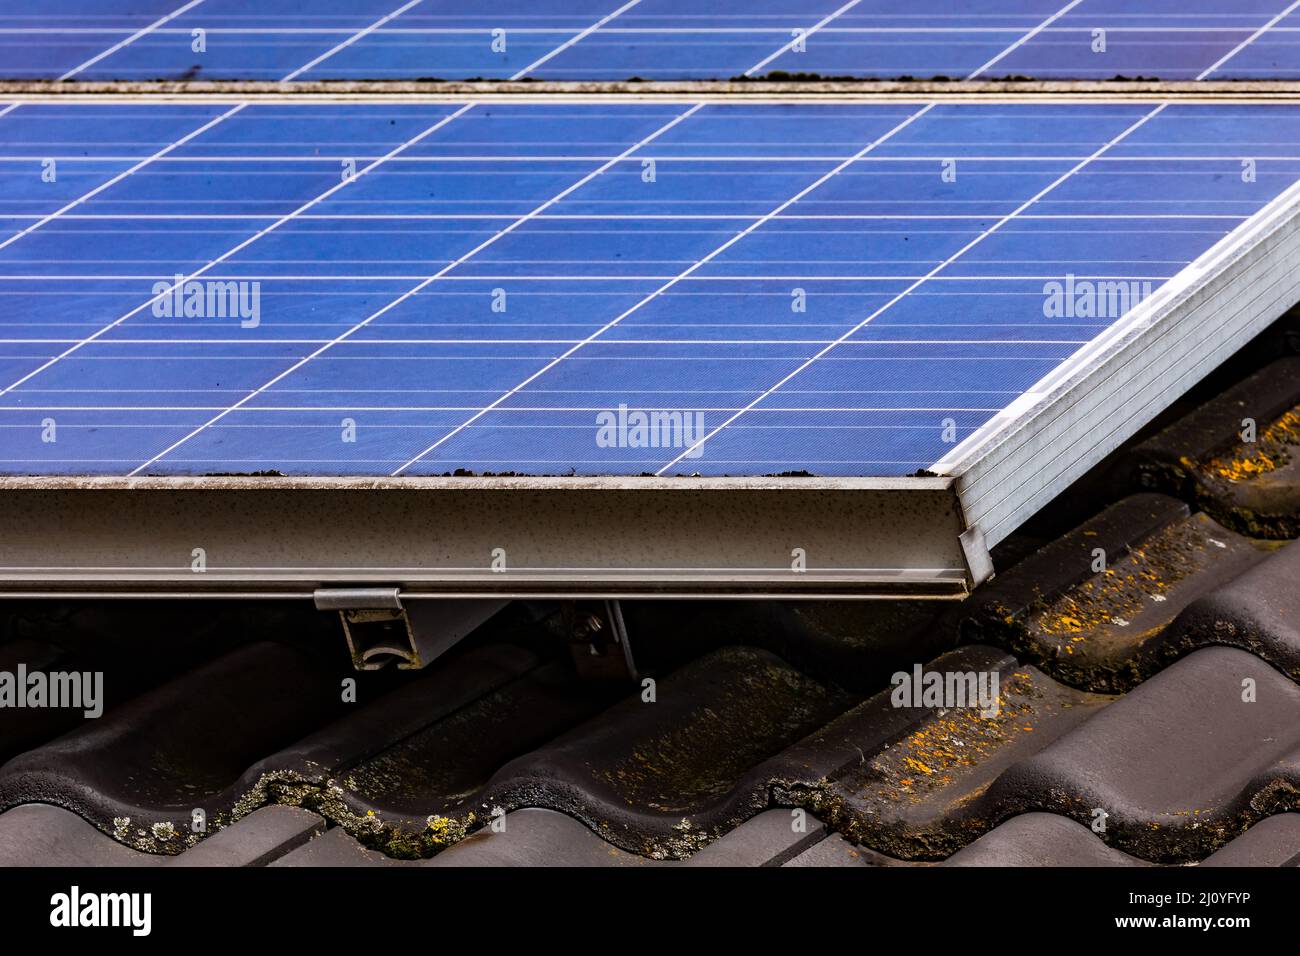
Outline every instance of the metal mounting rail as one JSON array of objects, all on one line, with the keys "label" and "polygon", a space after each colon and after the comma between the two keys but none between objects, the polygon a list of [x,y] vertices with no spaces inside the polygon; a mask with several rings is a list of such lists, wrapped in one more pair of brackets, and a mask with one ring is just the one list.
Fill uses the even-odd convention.
[{"label": "metal mounting rail", "polygon": [[106,81],[29,79],[0,81],[0,96],[25,102],[113,100],[198,100],[211,102],[332,100],[430,102],[467,99],[536,102],[572,100],[757,101],[811,102],[824,101],[931,101],[948,102],[1117,101],[1250,102],[1293,100],[1300,96],[1300,84],[1292,80],[1157,80],[1153,79],[1051,80],[1016,78],[963,80],[887,79],[732,79],[610,81],[512,80],[300,80],[288,82],[257,80],[172,80]]},{"label": "metal mounting rail", "polygon": [[117,479],[0,478],[0,596],[311,597],[327,588],[394,588],[404,603],[425,598],[815,597],[836,598],[959,598],[992,571],[980,541],[965,536],[953,479],[921,477],[900,479],[540,478],[315,479],[210,477]]}]

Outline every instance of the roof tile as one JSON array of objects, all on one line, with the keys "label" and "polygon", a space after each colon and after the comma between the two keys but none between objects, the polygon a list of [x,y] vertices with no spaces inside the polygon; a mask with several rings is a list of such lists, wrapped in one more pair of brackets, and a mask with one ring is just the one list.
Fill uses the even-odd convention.
[{"label": "roof tile", "polygon": [[654,865],[656,861],[623,851],[600,838],[582,823],[556,811],[543,809],[522,809],[504,815],[504,829],[495,832],[491,827],[483,827],[459,843],[429,860],[427,866],[630,866]]},{"label": "roof tile", "polygon": [[177,856],[166,858],[166,866],[262,866],[302,845],[325,830],[325,821],[315,814],[289,806],[266,806],[257,810],[200,842]]},{"label": "roof tile", "polygon": [[32,803],[18,806],[0,814],[0,866],[133,866],[150,865],[163,862],[163,857],[137,852],[116,841],[68,810],[46,804]]},{"label": "roof tile", "polygon": [[1001,774],[984,799],[1004,814],[1032,809],[1050,809],[1089,824],[1098,810],[1106,813],[1106,842],[1129,853],[1158,862],[1179,862],[1202,858],[1264,816],[1286,809],[1300,785],[1300,688],[1253,655],[1235,648],[1213,647],[1194,652],[1092,716],[1086,723]]},{"label": "roof tile", "polygon": [[[1253,537],[1290,538],[1300,536],[1300,412],[1300,358],[1288,357],[1269,364],[1134,448],[1125,466],[1141,486],[1166,490],[1204,507],[1223,523]],[[1248,443],[1242,437],[1246,419],[1255,422],[1256,440]]]},{"label": "roof tile", "polygon": [[1063,816],[1045,812],[1032,812],[1012,817],[945,860],[943,866],[1146,866],[1150,864],[1106,845],[1090,828]]}]

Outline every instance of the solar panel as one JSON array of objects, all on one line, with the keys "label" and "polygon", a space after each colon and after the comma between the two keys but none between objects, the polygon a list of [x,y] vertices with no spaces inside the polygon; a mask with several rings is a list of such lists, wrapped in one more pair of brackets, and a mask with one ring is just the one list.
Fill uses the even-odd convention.
[{"label": "solar panel", "polygon": [[1124,0],[1007,0],[960,7],[938,0],[898,3],[867,0],[726,0],[705,5],[684,0],[494,0],[467,6],[447,0],[361,0],[304,5],[292,0],[137,0],[125,6],[116,0],[21,0],[0,13],[0,72],[13,79],[146,80],[164,79],[263,80],[523,79],[589,81],[712,79],[800,75],[827,77],[949,79],[1021,76],[1043,79],[1292,79],[1300,74],[1300,11],[1285,0]]},{"label": "solar panel", "polygon": [[0,469],[9,474],[149,475],[275,472],[288,475],[580,474],[906,476],[933,465],[1300,179],[1300,109],[1270,105],[1030,104],[739,105],[716,103],[22,105],[0,123],[3,171],[0,295],[5,318],[0,414],[9,436]]},{"label": "solar panel", "polygon": [[[446,594],[769,594],[958,596],[991,573],[988,550],[1300,298],[1300,107],[1278,101],[878,98],[736,100],[714,95],[269,97],[252,100],[233,93],[198,97],[32,94],[0,106],[0,469],[8,537],[0,551],[0,589],[254,590],[261,594],[363,582]],[[387,34],[408,17],[451,15],[433,3],[322,8],[293,43],[222,47],[230,75],[309,79],[316,70],[400,66],[406,40],[477,36],[497,13],[549,24],[509,76],[563,68],[624,17],[699,18],[690,8],[645,2],[617,8],[487,8],[457,33]],[[209,0],[175,9],[76,7],[105,48],[57,45],[37,59],[73,78],[145,63],[199,12],[272,38],[302,22],[290,4],[238,7]],[[1088,6],[986,12],[995,50],[971,13],[949,25],[978,37],[975,47],[946,34],[942,50],[972,78],[1009,68]],[[1217,76],[1288,18],[1290,8],[1183,11],[1193,31],[1213,25],[1233,41],[1181,49],[1198,78]],[[807,36],[895,10],[853,3],[821,11]],[[800,53],[766,42],[741,50],[755,76]],[[68,564],[52,528],[75,529],[75,555]],[[746,14],[787,23],[777,4]]]}]

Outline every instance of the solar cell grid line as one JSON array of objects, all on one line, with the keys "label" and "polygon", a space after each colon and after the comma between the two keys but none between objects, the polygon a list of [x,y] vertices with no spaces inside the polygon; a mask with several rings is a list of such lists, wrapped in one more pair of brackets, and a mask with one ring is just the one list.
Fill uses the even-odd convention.
[{"label": "solar cell grid line", "polygon": [[639,4],[643,0],[629,0],[629,1],[595,22],[554,49],[534,61],[509,77],[513,81],[520,80],[566,50],[572,47],[622,14]]},{"label": "solar cell grid line", "polygon": [[[1202,81],[1217,73],[1220,78],[1251,78],[1245,68],[1224,70],[1270,31],[1280,30],[1295,11],[1289,0],[1245,6],[1224,4],[1222,12],[1169,10],[1159,3],[1118,11],[1101,8],[1090,0],[1037,41],[1003,64],[1010,73],[1046,79],[1107,79],[1113,77],[1155,76],[1162,79]],[[1280,56],[1259,78],[1290,78],[1296,75],[1300,62],[1289,64]]]},{"label": "solar cell grid line", "polygon": [[64,73],[58,77],[59,82],[69,80],[107,57],[112,55],[135,41],[161,27],[172,20],[202,4],[205,0],[190,0],[188,2],[105,50]]},{"label": "solar cell grid line", "polygon": [[1284,9],[1239,44],[1196,76],[1196,80],[1205,80],[1213,73],[1217,71],[1236,56],[1298,9],[1300,9],[1300,0],[1295,0]]},{"label": "solar cell grid line", "polygon": [[394,19],[419,4],[423,0],[409,0],[406,3],[382,17],[362,30],[352,35],[302,66],[289,73],[282,78],[281,82],[290,82],[307,72],[381,27],[386,23]]},{"label": "solar cell grid line", "polygon": [[[1138,379],[1143,361],[1153,364],[1158,360],[1173,371],[1173,383],[1148,376],[1141,393],[1119,407],[1110,409],[1093,439],[1104,451],[1116,447],[1126,437],[1124,412],[1139,420],[1147,421],[1233,350],[1233,333],[1240,340],[1242,333],[1235,328],[1240,310],[1257,308],[1267,316],[1275,301],[1294,302],[1286,280],[1288,269],[1271,262],[1247,282],[1239,282],[1231,295],[1221,290],[1205,297],[1202,310],[1210,315],[1191,336],[1172,323],[1158,328],[1152,315],[1236,253],[1241,242],[1235,233],[1221,240],[1114,324],[1033,385],[1013,403],[957,445],[932,466],[937,473],[950,474],[1003,467],[1032,436],[1010,434],[1031,415],[1043,410],[1072,379],[1086,375],[1106,388],[1120,388],[1126,379]],[[1257,215],[1257,235],[1281,219],[1287,210],[1300,204],[1299,178]],[[994,483],[984,496],[999,496],[993,505],[979,501],[979,511],[995,511],[1012,497]],[[1139,348],[1121,351],[1116,343],[1153,328]],[[1052,450],[1040,442],[1045,469],[1069,450]],[[1107,362],[1117,352],[1121,358]]]},{"label": "solar cell grid line", "polygon": [[[569,354],[572,354],[572,352],[569,352]],[[824,182],[824,179],[823,180]],[[498,403],[499,403],[499,402],[498,401]]]},{"label": "solar cell grid line", "polygon": [[[985,440],[963,449],[950,466],[938,462],[935,468],[946,467],[942,474],[978,472],[979,496],[971,496],[973,514],[988,531],[990,540],[1001,540],[1052,497],[1053,490],[1062,487],[1062,476],[1081,474],[1094,462],[1097,454],[1112,451],[1134,433],[1134,421],[1147,421],[1170,405],[1171,395],[1182,394],[1245,342],[1234,316],[1221,322],[1215,332],[1188,343],[1164,343],[1167,333],[1152,339],[1170,346],[1176,360],[1163,360],[1159,376],[1142,376],[1144,388],[1128,408],[1086,409],[1087,418],[1098,421],[1088,447],[1074,450],[1062,447],[1050,431],[1044,457],[1045,479],[1033,482],[1032,494],[1007,495],[994,481],[1022,455],[1023,442],[1005,436],[1025,429],[1022,422],[1040,410],[1037,403],[1048,404],[1049,394],[1026,395],[1032,401],[1015,410],[1019,419],[971,437]],[[1149,344],[1122,363],[1110,359],[1108,375],[1135,375],[1144,358],[1152,364]],[[1262,309],[1269,315],[1278,301],[1294,301],[1294,290],[1282,281],[1269,282]],[[1046,426],[1066,430],[1073,426],[1056,424],[1081,417],[1069,408]],[[1249,327],[1252,334],[1262,330],[1262,322]],[[1008,449],[995,444],[1003,438]],[[1052,411],[1043,414],[1051,419]]]},{"label": "solar cell grid line", "polygon": [[[158,25],[157,20],[175,9],[178,0],[143,0],[131,11],[115,15],[90,9],[59,10],[55,4],[12,0],[0,13],[0,76],[7,78],[37,76],[55,80],[104,52],[106,45],[120,45]],[[65,18],[76,26],[64,26]]]},{"label": "solar cell grid line", "polygon": [[796,32],[794,37],[777,50],[745,71],[743,75],[747,77],[752,76],[764,67],[794,47],[825,27],[837,18],[857,6],[862,0],[849,0],[849,2],[838,8],[818,22],[805,32],[801,33]]},{"label": "solar cell grid line", "polygon": [[1048,28],[1055,22],[1079,5],[1084,0],[1073,0],[1007,48],[999,53],[966,76],[967,80],[974,79],[988,72],[991,68]]},{"label": "solar cell grid line", "polygon": [[[0,12],[0,25],[7,19],[30,26],[0,28],[0,36],[13,35],[26,43],[4,60],[14,63],[12,76],[48,76],[56,81],[104,78],[112,80],[134,78],[120,63],[155,60],[160,46],[186,58],[185,66],[174,72],[178,75],[195,71],[191,49],[196,26],[207,40],[204,24],[230,14],[230,0],[201,0],[171,11],[105,49],[99,48],[87,60],[79,38],[108,34],[120,37],[118,22],[134,24],[142,12],[158,13],[164,0],[151,0],[137,4],[138,9],[124,14],[115,0],[104,0],[102,13],[96,13],[95,4],[85,4],[91,9],[66,12],[63,16],[77,26],[64,27],[56,10],[45,9],[24,17],[16,11]],[[380,6],[385,0],[358,0],[350,15],[331,18],[345,24],[306,44],[301,61],[293,59],[294,50],[287,50],[283,69],[270,69],[262,78],[281,80],[290,66],[308,60],[323,60],[322,52],[334,46],[336,35],[368,34],[365,28],[386,11]],[[313,10],[305,15],[299,10],[298,29],[311,32],[311,24],[323,16]],[[148,78],[165,77],[167,70],[146,69]],[[66,71],[49,68],[62,60],[70,67]],[[269,0],[267,7],[273,7],[278,0]]]},{"label": "solar cell grid line", "polygon": [[[221,116],[161,149],[157,153],[91,190],[54,213],[0,242],[0,249],[49,222],[159,159],[232,116],[238,114],[248,105],[244,102],[237,104]],[[380,18],[282,78],[281,82],[289,82],[415,6],[423,0],[408,0],[408,2]],[[195,7],[204,0],[193,0],[72,71],[59,79],[65,79]],[[22,103],[14,103],[0,110],[0,119],[18,108]],[[531,66],[516,74],[515,79],[520,78],[530,70]],[[599,22],[604,23],[626,7]],[[552,53],[571,45],[571,40]],[[14,386],[0,390],[1,395]]]},{"label": "solar cell grid line", "polygon": [[[411,16],[447,19],[446,9],[424,0],[412,0],[361,30],[356,17],[380,13],[379,0],[361,0],[348,13],[308,10],[282,0],[270,0],[263,9],[252,13],[230,0],[207,0],[204,6],[150,32],[142,44],[120,46],[113,54],[97,57],[89,78],[113,80],[203,79],[260,80],[281,78],[295,54],[308,62],[292,72],[290,80],[347,76],[348,68],[334,61],[379,62],[375,70],[398,78],[427,75],[427,64],[419,57],[406,67],[385,67],[392,56],[403,57],[400,48],[394,52],[388,40],[447,33],[475,35],[474,50],[452,49],[453,57],[463,64],[452,71],[467,76],[488,72],[501,79],[521,79],[643,0],[629,0],[621,6],[601,0],[573,0],[561,15],[529,14],[530,5],[501,2],[477,5],[471,12],[451,19],[472,21],[479,26],[428,29],[412,25]],[[507,26],[512,39],[508,51],[502,35],[500,52],[488,52],[488,39],[496,46],[496,33]],[[194,31],[201,32],[203,47],[190,51]],[[486,70],[478,50],[482,38],[482,53],[495,62]],[[542,25],[536,29],[518,25],[535,20]],[[340,34],[348,39],[327,50]],[[63,33],[51,27],[53,37]],[[0,37],[11,30],[0,28]]]},{"label": "solar cell grid line", "polygon": [[[530,16],[509,2],[482,7],[464,15],[449,16],[437,11],[415,10],[404,22],[392,25],[371,45],[358,49],[349,62],[333,64],[330,70],[316,73],[318,79],[370,78],[402,79],[417,76],[469,79],[489,78],[518,79],[525,72],[567,77],[573,68],[556,63],[585,62],[590,41],[624,29],[620,24],[657,0],[638,0],[604,16],[558,49],[551,50],[518,73],[509,68],[509,44],[502,43],[495,63],[482,39],[490,30],[493,37],[520,34],[530,41],[533,34],[550,35],[558,28],[551,21],[565,17]],[[780,55],[796,41],[788,30],[765,31],[752,42],[727,53],[735,57],[741,71],[759,56],[759,66]],[[832,9],[822,18],[826,0],[812,4],[819,9],[808,11],[806,2],[793,4],[788,16],[808,37],[839,15]],[[450,42],[440,44],[443,37],[455,38],[458,33],[473,37],[474,46]],[[627,79],[628,71],[616,67],[613,77]],[[843,10],[854,6],[862,0],[852,0]],[[681,14],[669,13],[674,20]],[[434,25],[421,26],[426,20]]]},{"label": "solar cell grid line", "polygon": [[[932,459],[926,459],[926,460],[918,464],[916,467],[922,467]],[[748,464],[741,467],[752,468],[754,467],[752,462]],[[1042,292],[1037,290],[1035,294],[1041,296]],[[1047,277],[1049,276],[1045,276],[1041,278],[1048,278]],[[518,458],[513,460],[518,461]],[[455,456],[451,459],[454,460]],[[493,427],[499,427],[498,425]],[[462,448],[462,453],[464,450]]]},{"label": "solar cell grid line", "polygon": [[[1068,360],[1031,387],[1023,396],[936,462],[934,471],[960,475],[979,491],[967,497],[971,520],[980,522],[996,541],[1063,486],[1060,475],[1077,474],[1131,436],[1139,423],[1149,420],[1297,299],[1287,233],[1294,233],[1294,211],[1300,204],[1300,182],[1295,182],[1243,227],[1216,244]],[[1025,449],[1032,446],[1037,470],[1032,488],[1007,495],[1006,476],[1024,460]],[[1074,450],[1061,440],[1077,434],[1086,422],[1087,438]],[[1230,261],[1242,274],[1218,282]],[[1277,244],[1273,250],[1259,249],[1266,243]]]},{"label": "solar cell grid line", "polygon": [[[999,58],[1008,74],[1044,78],[1096,78],[1154,76],[1165,79],[1204,79],[1265,33],[1282,22],[1292,10],[1283,7],[1287,0],[1245,8],[1225,6],[1225,15],[1231,10],[1231,27],[1221,27],[1222,19],[1199,17],[1196,12],[1165,9],[1161,3],[1126,7],[1124,12],[1087,0],[1076,9],[1061,12],[1065,15],[1030,42]],[[1290,75],[1286,68],[1276,68],[1271,75]],[[1107,48],[1106,34],[1113,34],[1112,49]],[[919,75],[926,75],[925,70],[908,70]],[[1197,38],[1185,41],[1179,38],[1185,35]]]},{"label": "solar cell grid line", "polygon": [[[1007,75],[1040,78],[1154,77],[1190,80],[1280,9],[1285,0],[1243,7],[1225,2],[1219,16],[1182,11],[1159,2],[1131,5],[1122,10],[1085,0],[1040,30],[1026,16],[1040,19],[1054,10],[1045,3],[1008,4],[999,14],[971,15],[928,4],[851,10],[821,30],[817,39],[769,64],[773,75],[797,74],[805,77],[901,79],[984,75],[995,64]],[[547,79],[620,79],[631,73],[650,78],[727,78],[739,71],[727,68],[727,52],[742,47],[746,36],[779,29],[779,18],[747,20],[721,12],[704,21],[653,14],[648,7],[596,37],[582,57],[572,56],[543,73]],[[1283,57],[1274,57],[1263,76],[1294,76]],[[1111,35],[1109,48],[1095,49],[1097,28]],[[718,51],[712,62],[692,52],[692,45]],[[1033,35],[1013,43],[1027,28]]]}]

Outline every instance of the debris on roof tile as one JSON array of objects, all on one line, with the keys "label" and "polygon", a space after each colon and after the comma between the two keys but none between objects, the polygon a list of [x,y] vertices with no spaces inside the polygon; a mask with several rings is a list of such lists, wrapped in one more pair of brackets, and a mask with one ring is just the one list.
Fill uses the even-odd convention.
[{"label": "debris on roof tile", "polygon": [[[821,779],[797,779],[796,772],[777,790],[796,803],[806,805],[838,832],[885,855],[906,860],[940,860],[994,826],[1011,811],[984,798],[1001,773],[1083,723],[1113,698],[1072,689],[992,648],[974,646],[953,651],[924,666],[923,671],[946,675],[996,675],[997,683],[996,710],[973,707],[894,707],[893,693],[886,690],[817,733],[781,758],[789,766],[821,764]],[[838,767],[827,771],[830,755],[835,753]]]},{"label": "debris on roof tile", "polygon": [[[1013,817],[943,861],[942,866],[1093,866],[1142,867],[1156,865],[1109,846],[1090,827],[1051,812],[1032,812]],[[1220,849],[1200,862],[1199,866],[1267,866],[1300,865],[1300,813],[1280,813],[1263,819]]]},{"label": "debris on roof tile", "polygon": [[[1204,513],[1187,515],[1183,506],[1171,499],[1147,495],[1125,499],[1006,572],[949,615],[948,627],[956,628],[966,639],[988,641],[1009,648],[1068,684],[1110,694],[1131,688],[1189,650],[1212,643],[1249,644],[1255,631],[1243,626],[1235,639],[1231,633],[1185,622],[1169,627],[1184,609],[1270,562],[1280,570],[1294,561],[1277,554],[1280,543],[1252,540],[1226,529]],[[1292,649],[1276,645],[1270,658],[1300,668],[1300,643]],[[1256,582],[1275,582],[1278,572],[1265,572]],[[1273,600],[1286,601],[1285,592],[1274,589]]]},{"label": "debris on roof tile", "polygon": [[941,627],[954,632],[953,640],[990,642],[1009,636],[1008,628],[1024,628],[1024,622],[1033,612],[1096,576],[1099,556],[1110,566],[1126,557],[1130,551],[1163,530],[1186,519],[1191,514],[1186,504],[1166,495],[1137,493],[1112,504],[1074,529],[1042,546],[1000,573],[939,619]]},{"label": "debris on roof tile", "polygon": [[1179,495],[1241,533],[1260,538],[1300,538],[1300,358],[1290,357],[1275,361],[1137,446],[1130,454],[1126,468],[1142,486]]},{"label": "debris on roof tile", "polygon": [[367,848],[340,828],[330,828],[323,833],[313,837],[297,848],[272,861],[268,865],[274,867],[385,867],[418,866],[420,862],[395,859],[377,851]]},{"label": "debris on roof tile", "polygon": [[1003,813],[1050,809],[1085,824],[1104,818],[1106,844],[1155,862],[1188,862],[1205,857],[1264,817],[1300,806],[1300,687],[1252,654],[1234,648],[1212,647],[1194,652],[1138,686],[1076,728],[1001,774],[984,799]]},{"label": "debris on roof tile", "polygon": [[[563,661],[539,665],[462,706],[448,706],[436,696],[426,694],[422,703],[428,719],[422,728],[338,770],[335,776],[299,779],[277,768],[277,756],[262,761],[263,779],[270,781],[271,798],[300,804],[322,814],[370,846],[402,858],[426,857],[456,842],[475,827],[489,822],[494,811],[541,804],[499,796],[492,785],[498,771],[513,759],[543,745],[610,704],[609,691],[582,683]],[[327,733],[338,739],[360,739],[343,720]],[[418,708],[422,702],[410,696],[404,701]]]},{"label": "debris on roof tile", "polygon": [[1300,813],[1286,812],[1267,817],[1254,825],[1243,835],[1236,838],[1204,860],[1200,866],[1300,866]]},{"label": "debris on roof tile", "polygon": [[[488,697],[350,770],[338,780],[331,799],[307,803],[371,844],[401,855],[427,855],[454,841],[499,809],[506,812],[526,806],[552,808],[581,820],[614,845],[658,859],[682,858],[767,805],[765,776],[754,767],[853,704],[851,696],[816,682],[764,651],[725,647],[658,681],[652,700],[637,692],[609,709],[591,709],[589,691],[580,707],[561,664],[535,671],[533,688],[512,687]],[[580,717],[591,719],[563,734]]]},{"label": "debris on roof tile", "polygon": [[1300,681],[1300,561],[1300,542],[1293,542],[1277,550],[1266,559],[1227,583],[1204,594],[1188,605],[1161,637],[1170,648],[1190,648],[1216,643],[1239,647],[1257,655],[1295,680]]}]

